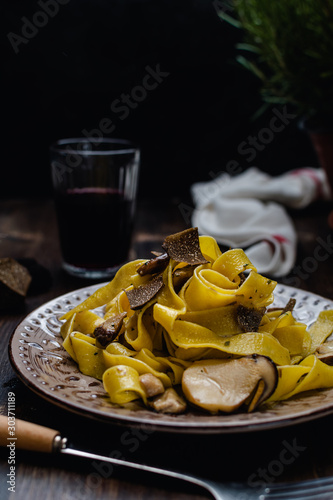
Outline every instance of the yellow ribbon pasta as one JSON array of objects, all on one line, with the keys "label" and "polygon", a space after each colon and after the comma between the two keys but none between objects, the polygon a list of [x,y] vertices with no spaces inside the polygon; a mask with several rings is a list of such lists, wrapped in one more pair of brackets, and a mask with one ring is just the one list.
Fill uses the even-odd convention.
[{"label": "yellow ribbon pasta", "polygon": [[273,291],[276,285],[275,281],[268,279],[253,271],[249,275],[247,279],[242,283],[230,280],[228,276],[220,274],[218,271],[207,267],[207,265],[202,265],[195,269],[194,275],[185,291],[184,296],[188,310],[199,310],[220,307],[228,305],[234,302],[255,307],[265,307],[269,305],[273,302]]},{"label": "yellow ribbon pasta", "polygon": [[104,388],[109,395],[111,402],[119,405],[123,405],[139,398],[142,398],[145,403],[146,401],[146,395],[140,383],[138,372],[132,367],[124,365],[116,365],[109,368],[104,372],[103,379]]},{"label": "yellow ribbon pasta", "polygon": [[327,310],[319,313],[317,320],[313,323],[309,329],[309,333],[311,337],[311,349],[310,347],[312,353],[332,334],[333,330],[333,310]]},{"label": "yellow ribbon pasta", "polygon": [[279,342],[283,346],[288,349],[291,356],[301,356],[301,359],[310,352],[312,342],[310,333],[308,332],[305,324],[297,322],[290,311],[286,312],[280,311],[276,317],[273,315],[269,315],[269,319],[265,318],[258,330],[261,333],[268,333],[274,336]]},{"label": "yellow ribbon pasta", "polygon": [[204,348],[214,348],[225,352],[231,354],[240,356],[255,353],[269,356],[272,360],[278,364],[285,364],[290,362],[290,356],[288,350],[281,345],[273,336],[266,334],[262,334],[255,332],[230,334],[224,337],[217,335],[211,330],[200,325],[181,320],[174,321],[167,307],[156,304],[154,310],[154,317],[168,332],[172,340],[177,346],[185,348],[189,347]]},{"label": "yellow ribbon pasta", "polygon": [[84,374],[95,378],[101,380],[105,369],[105,365],[103,355],[103,349],[98,348],[95,344],[95,339],[92,338],[78,332],[74,332],[70,334],[70,340],[80,371]]},{"label": "yellow ribbon pasta", "polygon": [[148,304],[136,315],[132,315],[126,323],[124,337],[126,341],[134,350],[138,351],[143,348],[152,349],[153,345],[152,339],[143,321],[143,316],[147,309],[149,308],[150,304]]},{"label": "yellow ribbon pasta", "polygon": [[136,272],[137,268],[146,261],[140,259],[138,260],[132,261],[122,266],[116,274],[113,280],[106,285],[98,289],[84,301],[71,310],[64,314],[60,319],[68,319],[75,313],[87,310],[91,310],[103,306],[109,302],[121,292],[125,288],[131,285],[135,286],[147,281],[150,277],[142,277]]},{"label": "yellow ribbon pasta", "polygon": [[165,387],[171,387],[172,384],[170,378],[167,374],[160,370],[153,368],[150,364],[135,357],[131,357],[120,355],[116,355],[110,354],[105,350],[103,351],[105,366],[108,368],[119,365],[123,365],[128,366],[136,370],[139,375],[142,375],[146,373],[150,373],[160,379],[164,386]]},{"label": "yellow ribbon pasta", "polygon": [[297,365],[284,366],[278,367],[279,373],[279,379],[277,388],[274,393],[268,401],[275,401],[288,399],[302,392],[318,389],[333,387],[333,367],[326,364],[321,361],[314,355],[309,355]]},{"label": "yellow ribbon pasta", "polygon": [[[333,310],[320,313],[316,322],[308,329],[305,324],[296,320],[292,311],[268,310],[273,301],[276,282],[259,274],[242,249],[233,249],[222,253],[215,239],[208,236],[201,236],[199,240],[202,259],[193,264],[187,258],[179,262],[169,258],[165,258],[165,266],[159,271],[160,289],[148,297],[147,301],[134,306],[129,291],[149,285],[153,275],[137,272],[146,260],[139,259],[125,264],[116,274],[111,282],[97,290],[84,301],[62,316],[64,322],[61,328],[64,348],[77,364],[82,373],[103,381],[104,387],[113,404],[122,405],[138,400],[148,405],[149,401],[140,377],[147,374],[157,379],[165,390],[181,384],[184,370],[199,360],[235,358],[256,354],[269,357],[278,367],[279,377],[277,388],[268,401],[272,403],[289,398],[301,392],[320,388],[333,387],[333,368],[320,361],[314,353],[333,331]],[[122,318],[118,329],[110,338],[106,345],[99,342],[98,331],[116,316]],[[246,314],[256,314],[259,319],[257,324],[248,327],[239,318],[240,307],[244,309]],[[180,274],[186,277],[176,285],[175,276]]]}]

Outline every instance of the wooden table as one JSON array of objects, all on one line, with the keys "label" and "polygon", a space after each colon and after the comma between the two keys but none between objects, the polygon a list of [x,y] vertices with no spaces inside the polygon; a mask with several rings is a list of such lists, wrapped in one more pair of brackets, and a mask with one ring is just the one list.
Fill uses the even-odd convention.
[{"label": "wooden table", "polygon": [[[0,391],[1,413],[7,415],[8,392],[15,393],[16,417],[58,429],[76,446],[99,452],[111,453],[128,459],[209,476],[221,481],[233,479],[248,481],[256,489],[266,480],[282,481],[333,474],[333,415],[295,426],[250,433],[211,435],[192,435],[170,434],[120,427],[79,416],[53,405],[35,394],[19,381],[10,364],[7,352],[9,338],[15,326],[32,310],[55,297],[94,282],[70,277],[62,270],[53,203],[49,200],[8,200],[0,203],[0,257],[9,256],[16,258],[34,258],[51,272],[52,284],[49,290],[26,297],[24,309],[17,313],[0,315],[0,357],[1,387]],[[0,449],[1,469],[0,499],[31,500],[37,498],[71,500],[130,500],[135,499],[182,500],[210,498],[207,493],[184,483],[118,467],[114,469],[86,460],[16,450],[16,493],[10,493],[6,483],[9,470],[7,449]],[[326,204],[318,204],[301,211],[292,212],[299,239],[297,261],[297,267],[284,281],[333,300],[333,236],[325,220],[330,207]],[[187,228],[190,222],[180,211],[181,200],[154,199],[140,202],[133,247],[133,256],[148,257],[150,250],[158,250],[165,235]],[[295,451],[289,455],[289,460],[282,460],[289,446]]]}]

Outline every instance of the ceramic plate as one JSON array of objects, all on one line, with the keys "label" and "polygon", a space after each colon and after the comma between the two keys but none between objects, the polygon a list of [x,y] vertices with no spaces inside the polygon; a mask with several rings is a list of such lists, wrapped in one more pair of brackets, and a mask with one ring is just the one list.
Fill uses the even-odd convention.
[{"label": "ceramic plate", "polygon": [[[116,423],[134,426],[151,425],[155,430],[190,433],[206,433],[245,432],[285,426],[310,420],[333,413],[333,388],[319,391],[304,393],[287,401],[276,403],[271,407],[262,409],[249,414],[245,413],[210,415],[191,410],[181,415],[166,415],[155,413],[135,404],[122,408],[111,404],[101,382],[80,372],[76,364],[69,356],[62,346],[62,338],[60,334],[60,316],[81,302],[103,285],[99,284],[74,291],[53,300],[40,307],[28,315],[15,330],[10,340],[9,353],[11,362],[20,379],[31,389],[50,402],[68,410],[90,417]],[[294,314],[298,320],[310,325],[317,317],[320,311],[333,308],[333,302],[317,295],[283,285],[277,285],[274,293],[275,299],[273,306],[284,306],[291,296],[297,300]]]}]

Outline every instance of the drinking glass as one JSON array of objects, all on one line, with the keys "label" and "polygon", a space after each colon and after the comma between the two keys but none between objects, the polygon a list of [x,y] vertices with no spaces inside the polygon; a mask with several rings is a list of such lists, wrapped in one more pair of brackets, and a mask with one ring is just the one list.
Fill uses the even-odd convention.
[{"label": "drinking glass", "polygon": [[60,242],[64,268],[69,274],[89,278],[107,278],[113,276],[117,269],[127,260],[131,244],[136,204],[140,157],[140,149],[129,141],[116,139],[87,137],[62,139],[51,145],[50,150],[51,171]]}]

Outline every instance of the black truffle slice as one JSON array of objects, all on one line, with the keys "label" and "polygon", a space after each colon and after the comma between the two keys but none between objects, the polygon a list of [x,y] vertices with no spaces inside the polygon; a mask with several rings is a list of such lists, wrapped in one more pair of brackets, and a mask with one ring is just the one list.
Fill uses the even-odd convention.
[{"label": "black truffle slice", "polygon": [[259,310],[253,308],[249,308],[242,305],[238,305],[236,313],[238,323],[244,332],[252,332],[257,331],[262,319],[264,313],[264,309]]},{"label": "black truffle slice", "polygon": [[163,249],[168,253],[169,257],[178,262],[183,262],[192,265],[204,264],[208,262],[202,254],[200,248],[198,230],[197,228],[191,228],[166,237],[162,245]]},{"label": "black truffle slice", "polygon": [[284,308],[278,307],[273,307],[268,309],[269,312],[277,311],[281,310],[281,315],[287,312],[292,312],[296,304],[296,299],[292,298],[290,298]]},{"label": "black truffle slice", "polygon": [[0,258],[0,310],[10,309],[23,303],[23,300],[27,293],[31,280],[31,276],[27,269],[12,258]]},{"label": "black truffle slice", "polygon": [[283,309],[282,313],[287,313],[285,312],[293,311],[294,308],[296,304],[296,299],[294,298],[290,298],[287,303]]},{"label": "black truffle slice", "polygon": [[123,320],[127,313],[123,311],[123,313],[118,314],[111,317],[106,320],[97,327],[95,329],[93,333],[96,339],[102,347],[105,347],[115,339],[119,333],[122,325],[123,324]]},{"label": "black truffle slice", "polygon": [[139,309],[149,302],[161,289],[164,285],[163,279],[162,275],[158,275],[153,277],[150,281],[131,290],[125,291],[130,304],[130,308],[133,310]]}]

